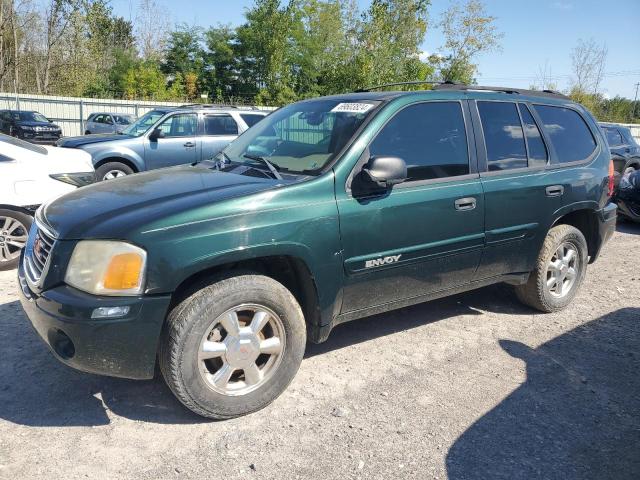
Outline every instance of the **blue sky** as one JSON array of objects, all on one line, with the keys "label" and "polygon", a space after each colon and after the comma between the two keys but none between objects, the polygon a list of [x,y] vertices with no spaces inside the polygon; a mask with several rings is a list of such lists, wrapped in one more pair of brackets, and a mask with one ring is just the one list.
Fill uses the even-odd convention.
[{"label": "blue sky", "polygon": [[[488,12],[497,18],[496,24],[504,36],[502,40],[503,51],[478,57],[480,73],[479,82],[486,85],[501,85],[517,87],[527,87],[534,82],[540,69],[546,67],[556,77],[559,88],[565,88],[571,71],[570,54],[578,39],[594,38],[598,43],[606,43],[609,50],[603,87],[608,96],[621,95],[632,99],[635,93],[635,83],[640,82],[640,0],[537,0],[485,0]],[[236,25],[242,23],[244,10],[254,2],[248,0],[157,0],[169,11],[173,22],[201,25],[205,27],[221,23]],[[433,0],[430,11],[432,26],[427,33],[423,47],[426,52],[437,52],[443,41],[441,34],[435,27],[441,13],[449,5],[449,1]],[[125,18],[134,17],[138,0],[112,0],[113,9]],[[370,3],[366,0],[357,0],[363,9]]]}]

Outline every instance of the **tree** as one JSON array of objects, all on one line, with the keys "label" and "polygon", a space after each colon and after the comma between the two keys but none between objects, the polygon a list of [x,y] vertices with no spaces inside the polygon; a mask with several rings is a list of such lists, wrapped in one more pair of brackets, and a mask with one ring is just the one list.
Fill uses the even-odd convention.
[{"label": "tree", "polygon": [[420,46],[426,35],[429,0],[373,0],[368,10],[364,13],[358,37],[359,44],[355,62],[357,67],[356,74],[360,86],[414,80],[425,80],[433,70],[420,60]]},{"label": "tree", "polygon": [[141,56],[146,60],[159,61],[165,48],[167,37],[170,27],[169,15],[165,7],[154,0],[140,0],[138,6],[136,18],[136,35]]},{"label": "tree", "polygon": [[229,26],[219,25],[207,30],[204,35],[205,51],[204,55],[206,66],[204,75],[204,88],[209,94],[210,98],[224,99],[226,97],[239,94],[243,91],[249,90],[251,95],[256,93],[256,85],[250,83],[254,75],[244,70],[239,60],[243,55],[241,51],[243,46],[239,44],[235,30]]},{"label": "tree", "polygon": [[502,36],[495,25],[496,18],[487,14],[483,3],[479,0],[468,0],[465,4],[454,3],[443,13],[440,25],[445,38],[445,43],[442,49],[444,54],[439,66],[442,80],[468,84],[474,83],[478,71],[478,67],[475,61],[479,54],[499,50]]},{"label": "tree", "polygon": [[587,41],[580,39],[572,51],[571,56],[573,72],[572,85],[572,90],[581,93],[597,94],[603,78],[608,50],[605,44],[598,45],[592,37]]}]

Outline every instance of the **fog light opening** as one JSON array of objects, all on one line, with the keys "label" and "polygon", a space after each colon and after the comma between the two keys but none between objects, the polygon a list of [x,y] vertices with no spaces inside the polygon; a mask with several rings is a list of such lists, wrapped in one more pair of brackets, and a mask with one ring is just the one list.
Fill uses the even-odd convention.
[{"label": "fog light opening", "polygon": [[51,346],[55,353],[63,359],[67,360],[72,358],[75,354],[75,347],[72,341],[62,330],[56,329],[50,329],[48,336],[49,342]]}]

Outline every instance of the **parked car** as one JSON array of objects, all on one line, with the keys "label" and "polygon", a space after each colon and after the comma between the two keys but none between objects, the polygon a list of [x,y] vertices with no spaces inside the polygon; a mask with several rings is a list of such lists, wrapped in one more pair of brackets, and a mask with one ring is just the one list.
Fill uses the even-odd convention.
[{"label": "parked car", "polygon": [[615,184],[617,188],[622,176],[628,172],[640,169],[640,146],[632,135],[629,128],[621,125],[609,123],[599,123],[605,133],[607,138],[615,170]]},{"label": "parked car", "polygon": [[32,143],[54,145],[62,135],[61,127],[51,121],[43,115],[38,112],[32,111],[10,110],[0,110],[0,132],[10,136],[14,136]]},{"label": "parked car", "polygon": [[63,138],[58,142],[58,146],[69,148],[79,148],[91,154],[99,181],[108,180],[138,172],[182,164],[193,164],[213,157],[235,138],[265,116],[266,112],[233,108],[222,108],[189,105],[181,108],[152,110],[124,129],[120,134],[106,135],[91,135]]},{"label": "parked car", "polygon": [[618,206],[618,210],[620,218],[629,220],[633,222],[640,223],[640,169],[630,169],[622,176],[614,197],[614,201]]},{"label": "parked car", "polygon": [[33,213],[40,204],[94,181],[95,177],[90,157],[86,152],[79,151],[69,152],[50,147],[35,145],[0,133],[0,270],[12,269],[17,265],[21,250],[26,244],[28,232],[31,226]]},{"label": "parked car", "polygon": [[[157,359],[163,376],[178,400],[197,414],[213,418],[228,418],[256,411],[273,401],[291,382],[302,360],[307,342],[324,342],[334,326],[347,321],[500,282],[513,283],[519,300],[544,313],[567,308],[615,227],[616,206],[609,202],[613,187],[607,143],[596,121],[586,109],[560,94],[442,84],[429,92],[366,92],[318,98],[295,103],[274,112],[226,147],[215,159],[198,164],[159,170],[95,185],[67,195],[40,208],[19,270],[22,304],[36,330],[61,362],[88,372],[137,379],[153,378]],[[54,245],[49,253],[37,250],[42,241]]]},{"label": "parked car", "polygon": [[85,127],[85,135],[93,134],[116,133],[120,133],[135,121],[136,119],[134,115],[119,113],[92,113],[87,119]]}]

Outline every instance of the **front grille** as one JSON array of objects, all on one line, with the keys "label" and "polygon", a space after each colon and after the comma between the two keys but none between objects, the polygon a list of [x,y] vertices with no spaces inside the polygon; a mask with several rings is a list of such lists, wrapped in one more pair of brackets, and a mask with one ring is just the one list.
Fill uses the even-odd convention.
[{"label": "front grille", "polygon": [[39,282],[48,264],[49,258],[55,242],[55,239],[41,228],[35,227],[35,231],[32,240],[30,237],[24,259],[26,268],[25,268],[28,279],[35,285]]}]

